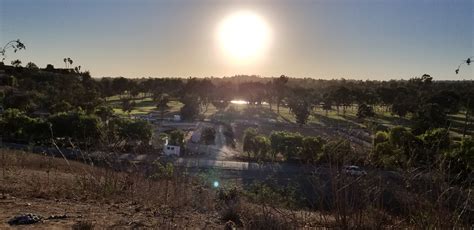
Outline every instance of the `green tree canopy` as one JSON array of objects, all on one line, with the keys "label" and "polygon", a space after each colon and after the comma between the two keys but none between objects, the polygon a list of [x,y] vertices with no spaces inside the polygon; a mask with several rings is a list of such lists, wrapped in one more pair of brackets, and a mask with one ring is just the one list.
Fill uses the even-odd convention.
[{"label": "green tree canopy", "polygon": [[301,155],[301,159],[307,162],[313,163],[319,161],[322,156],[322,154],[323,148],[326,143],[327,142],[323,139],[319,137],[308,136],[303,138],[302,145]]}]

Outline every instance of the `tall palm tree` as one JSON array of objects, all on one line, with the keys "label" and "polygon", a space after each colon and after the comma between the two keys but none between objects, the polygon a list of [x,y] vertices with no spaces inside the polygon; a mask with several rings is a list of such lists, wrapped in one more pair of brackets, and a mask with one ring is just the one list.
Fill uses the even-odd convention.
[{"label": "tall palm tree", "polygon": [[65,58],[63,60],[64,64],[65,62],[66,69],[69,69],[73,63],[73,60],[69,57]]}]

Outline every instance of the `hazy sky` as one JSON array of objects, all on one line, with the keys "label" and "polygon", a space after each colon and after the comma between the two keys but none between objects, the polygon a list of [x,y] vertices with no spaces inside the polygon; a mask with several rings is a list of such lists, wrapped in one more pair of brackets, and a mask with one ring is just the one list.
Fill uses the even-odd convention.
[{"label": "hazy sky", "polygon": [[[462,68],[458,76],[453,72],[462,59],[474,55],[474,0],[462,0],[427,1],[419,0],[328,0],[324,1],[296,0],[240,1],[222,0],[163,0],[159,1],[129,0],[0,0],[0,44],[19,38],[26,43],[28,49],[17,54],[9,54],[6,62],[19,58],[25,63],[31,61],[42,67],[49,63],[63,68],[63,57],[71,57],[79,65],[91,71],[93,76],[159,77],[189,77],[230,76],[238,74],[255,74],[265,76],[278,76],[283,74],[293,77],[374,79],[408,78],[428,73],[436,79],[473,79],[473,66]],[[216,38],[218,25],[227,16],[242,10],[250,11],[260,16],[271,30],[271,43],[259,59],[243,63],[237,62],[224,52]]]}]

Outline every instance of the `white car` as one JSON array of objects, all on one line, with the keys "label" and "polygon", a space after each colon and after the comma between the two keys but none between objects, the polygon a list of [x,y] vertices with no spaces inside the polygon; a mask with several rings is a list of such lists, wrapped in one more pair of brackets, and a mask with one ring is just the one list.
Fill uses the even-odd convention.
[{"label": "white car", "polygon": [[344,166],[343,170],[342,171],[344,174],[352,176],[362,176],[367,175],[367,173],[366,171],[362,169],[358,166],[350,165],[352,166]]}]

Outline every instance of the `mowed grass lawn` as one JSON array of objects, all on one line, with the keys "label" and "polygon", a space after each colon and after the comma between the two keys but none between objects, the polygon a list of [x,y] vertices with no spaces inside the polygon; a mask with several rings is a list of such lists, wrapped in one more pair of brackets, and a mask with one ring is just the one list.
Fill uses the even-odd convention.
[{"label": "mowed grass lawn", "polygon": [[[382,107],[375,107],[376,116],[365,120],[357,118],[357,106],[348,106],[344,113],[341,106],[338,113],[335,106],[331,111],[326,111],[319,107],[314,108],[309,118],[307,126],[331,128],[367,128],[368,122],[389,128],[396,126],[403,126],[407,127],[411,125],[410,115],[405,118],[401,118],[392,114]],[[259,106],[244,104],[230,104],[228,108],[224,111],[218,111],[212,104],[208,104],[207,109],[204,108],[200,118],[207,118],[230,121],[237,119],[265,121],[270,121],[296,123],[295,116],[291,113],[289,108],[284,106],[280,106],[279,114],[274,104],[271,109],[267,103]],[[153,112],[160,112],[152,98],[141,95],[136,99],[134,99],[135,105],[134,109],[130,113],[130,115],[141,115]],[[457,114],[447,115],[451,123],[451,133],[456,139],[461,138],[465,122],[464,111],[461,111]],[[114,112],[123,116],[129,116],[122,109],[120,95],[107,98],[108,103],[114,108]],[[179,112],[183,105],[182,103],[176,100],[171,100],[168,104],[169,108],[165,111],[165,117]]]},{"label": "mowed grass lawn", "polygon": [[[141,115],[148,114],[152,112],[160,112],[159,108],[157,108],[156,103],[149,97],[144,97],[131,100],[135,103],[134,109],[130,113],[130,115]],[[129,114],[122,110],[122,100],[117,96],[107,98],[108,103],[113,109],[116,114],[124,116],[128,116]],[[165,116],[170,114],[174,114],[178,112],[183,105],[180,101],[173,100],[168,103],[168,108],[166,109]]]}]

